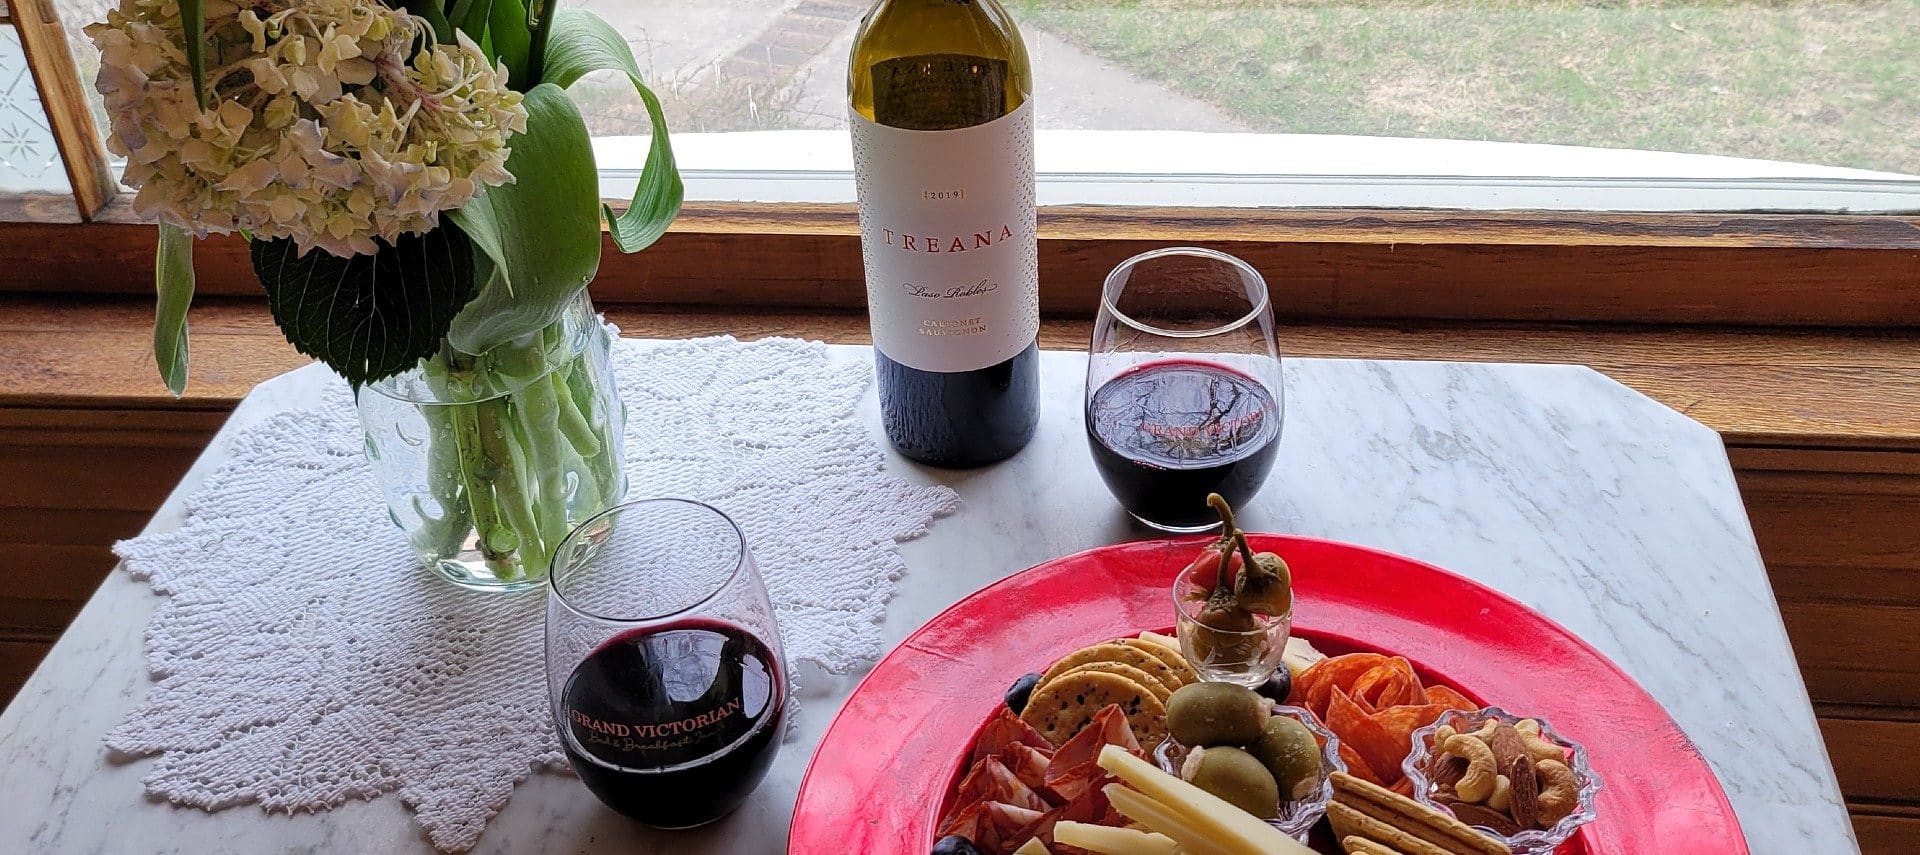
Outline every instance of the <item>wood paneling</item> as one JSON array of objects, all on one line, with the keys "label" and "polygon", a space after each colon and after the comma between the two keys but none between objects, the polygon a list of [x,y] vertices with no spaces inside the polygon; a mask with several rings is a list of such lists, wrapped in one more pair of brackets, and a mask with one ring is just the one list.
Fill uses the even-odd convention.
[{"label": "wood paneling", "polygon": [[1915,762],[1916,752],[1920,752],[1920,720],[1883,720],[1829,717],[1822,715],[1820,722],[1832,762],[1844,792],[1851,798],[1867,801],[1899,802],[1920,798],[1920,763]]},{"label": "wood paneling", "polygon": [[32,584],[13,584],[0,589],[0,632],[18,637],[50,641],[57,639],[117,561],[108,544],[111,540],[83,545],[53,545],[41,543],[8,543],[0,540],[0,553],[8,556],[6,564]]},{"label": "wood paneling", "polygon": [[[1672,215],[1231,209],[1196,210],[1080,207],[1042,210],[1040,241],[1043,312],[1083,316],[1092,312],[1104,273],[1132,253],[1179,243],[1201,243],[1242,256],[1270,277],[1277,311],[1285,318],[1319,321],[1439,320],[1876,326],[1920,325],[1920,299],[1912,287],[1920,258],[1920,231],[1909,217],[1744,214]],[[859,310],[865,300],[853,213],[849,206],[692,203],[670,232],[643,255],[621,256],[609,243],[594,289],[601,301],[653,306],[754,307],[765,310]],[[154,235],[147,224],[98,222],[88,224],[0,223],[0,245],[21,248],[0,289],[49,293],[149,294]],[[195,250],[202,295],[256,295],[245,246],[237,236],[203,240]],[[128,219],[126,210],[109,206],[105,219]]]},{"label": "wood paneling", "polygon": [[1888,805],[1850,801],[1848,807],[1853,816],[1855,830],[1861,847],[1862,855],[1910,855],[1920,851],[1920,809],[1909,805]]},{"label": "wood paneling", "polygon": [[[1807,603],[1783,600],[1780,609],[1810,694],[1818,701],[1910,708],[1920,707],[1920,621],[1920,605],[1890,606],[1856,604]],[[1846,584],[1844,573],[1834,573],[1836,588]]]},{"label": "wood paneling", "polygon": [[10,702],[19,687],[32,673],[51,646],[49,642],[41,641],[0,639],[0,709]]},{"label": "wood paneling", "polygon": [[1920,453],[1821,452],[1734,448],[1731,455],[1755,535],[1765,559],[1783,617],[1810,692],[1817,702],[1920,708],[1920,579]]}]

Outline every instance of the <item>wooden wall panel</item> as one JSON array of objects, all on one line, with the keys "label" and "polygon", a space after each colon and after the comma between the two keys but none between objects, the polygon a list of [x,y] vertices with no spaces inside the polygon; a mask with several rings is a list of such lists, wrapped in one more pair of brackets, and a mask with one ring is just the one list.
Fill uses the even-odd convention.
[{"label": "wooden wall panel", "polygon": [[1916,748],[1920,750],[1920,720],[1866,720],[1823,716],[1820,721],[1831,759],[1844,791],[1851,799],[1894,802],[1920,800],[1920,763],[1914,762]]},{"label": "wooden wall panel", "polygon": [[0,639],[0,709],[10,702],[19,687],[32,673],[53,644],[46,641]]},{"label": "wooden wall panel", "polygon": [[[0,553],[8,556],[7,566],[23,571],[27,584],[10,584],[0,589],[0,635],[51,640],[62,633],[80,608],[88,600],[117,560],[106,542],[80,546],[0,542]],[[96,536],[109,534],[101,530]]]},{"label": "wooden wall panel", "polygon": [[1920,850],[1920,809],[1908,807],[1850,802],[1849,808],[1853,815],[1855,831],[1861,847],[1862,855],[1912,855]]}]

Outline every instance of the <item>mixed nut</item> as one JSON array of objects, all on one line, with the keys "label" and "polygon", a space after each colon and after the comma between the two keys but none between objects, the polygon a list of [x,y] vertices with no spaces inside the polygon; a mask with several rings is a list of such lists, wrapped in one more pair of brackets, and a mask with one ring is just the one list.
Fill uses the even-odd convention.
[{"label": "mixed nut", "polygon": [[1444,723],[1435,729],[1427,771],[1434,788],[1429,796],[1463,821],[1509,836],[1530,829],[1549,829],[1578,808],[1579,786],[1563,748],[1542,736],[1538,720],[1527,719],[1512,723],[1490,718],[1472,732],[1461,732]]}]

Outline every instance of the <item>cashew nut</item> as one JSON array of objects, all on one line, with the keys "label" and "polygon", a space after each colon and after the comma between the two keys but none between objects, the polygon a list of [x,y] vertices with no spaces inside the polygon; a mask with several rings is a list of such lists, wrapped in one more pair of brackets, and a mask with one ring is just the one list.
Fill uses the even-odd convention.
[{"label": "cashew nut", "polygon": [[1550,827],[1572,813],[1578,806],[1578,784],[1573,771],[1563,762],[1550,759],[1539,761],[1536,767],[1537,778],[1543,783],[1537,800],[1539,820],[1546,826]]},{"label": "cashew nut", "polygon": [[1475,803],[1485,802],[1492,794],[1496,785],[1497,771],[1493,751],[1486,743],[1470,735],[1456,733],[1441,746],[1444,753],[1464,758],[1468,761],[1468,770],[1455,786],[1456,792],[1462,800]]},{"label": "cashew nut", "polygon": [[1566,759],[1565,750],[1543,736],[1539,722],[1533,719],[1524,719],[1514,724],[1515,729],[1522,736],[1522,743],[1534,761],[1552,761],[1564,763]]},{"label": "cashew nut", "polygon": [[1512,797],[1512,788],[1511,781],[1506,775],[1498,775],[1493,791],[1487,800],[1486,805],[1494,810],[1505,811],[1510,806]]}]

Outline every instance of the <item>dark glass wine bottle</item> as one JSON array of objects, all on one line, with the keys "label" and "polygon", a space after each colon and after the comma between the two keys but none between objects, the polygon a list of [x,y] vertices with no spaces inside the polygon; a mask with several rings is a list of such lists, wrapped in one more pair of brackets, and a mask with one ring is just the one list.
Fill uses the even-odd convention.
[{"label": "dark glass wine bottle", "polygon": [[984,465],[1012,456],[1030,440],[1038,417],[1038,286],[1030,64],[1018,31],[996,0],[879,0],[864,20],[854,43],[849,76],[850,108],[864,261],[880,398],[887,435],[903,456],[950,468]]}]

